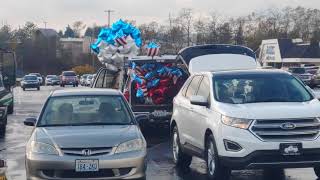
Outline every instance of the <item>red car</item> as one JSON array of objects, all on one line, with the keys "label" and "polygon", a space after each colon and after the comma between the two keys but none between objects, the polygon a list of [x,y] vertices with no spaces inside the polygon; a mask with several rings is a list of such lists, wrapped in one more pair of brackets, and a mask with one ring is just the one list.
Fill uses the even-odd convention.
[{"label": "red car", "polygon": [[73,87],[77,87],[79,83],[78,80],[78,78],[75,72],[73,71],[63,71],[60,77],[60,86],[63,87],[66,85],[73,85]]}]

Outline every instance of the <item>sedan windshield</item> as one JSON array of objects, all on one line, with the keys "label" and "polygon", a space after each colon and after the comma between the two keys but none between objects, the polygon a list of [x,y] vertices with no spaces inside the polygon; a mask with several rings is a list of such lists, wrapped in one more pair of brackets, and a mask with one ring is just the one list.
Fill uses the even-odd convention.
[{"label": "sedan windshield", "polygon": [[30,75],[34,75],[38,77],[40,77],[42,76],[38,73],[30,73]]},{"label": "sedan windshield", "polygon": [[121,96],[63,96],[61,97],[53,97],[49,99],[40,118],[38,125],[39,127],[52,126],[77,126],[100,125],[127,125],[132,124],[132,117],[131,117],[123,99]]},{"label": "sedan windshield", "polygon": [[38,80],[36,76],[26,76],[25,75],[24,80],[29,81],[37,81]]},{"label": "sedan windshield", "polygon": [[284,74],[273,74],[275,75],[267,74],[249,74],[244,75],[233,75],[219,76],[214,78],[214,91],[215,97],[217,101],[225,103],[238,104],[252,103],[269,102],[302,102],[309,101],[313,99],[312,95],[307,91],[303,84],[299,82],[296,78],[290,75]]}]

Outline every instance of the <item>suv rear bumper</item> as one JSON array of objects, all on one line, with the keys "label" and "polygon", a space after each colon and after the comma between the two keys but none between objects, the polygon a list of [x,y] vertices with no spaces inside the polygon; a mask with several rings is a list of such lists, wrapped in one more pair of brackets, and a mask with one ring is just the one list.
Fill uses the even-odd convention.
[{"label": "suv rear bumper", "polygon": [[76,85],[79,83],[76,81],[62,81],[61,84],[64,85]]},{"label": "suv rear bumper", "polygon": [[224,166],[233,169],[252,169],[275,168],[302,168],[309,167],[320,166],[320,149],[318,148],[316,149],[304,149],[301,155],[295,156],[285,156],[281,154],[279,150],[269,150],[255,151],[248,155],[244,157],[228,157],[220,156],[219,159],[220,163]]}]

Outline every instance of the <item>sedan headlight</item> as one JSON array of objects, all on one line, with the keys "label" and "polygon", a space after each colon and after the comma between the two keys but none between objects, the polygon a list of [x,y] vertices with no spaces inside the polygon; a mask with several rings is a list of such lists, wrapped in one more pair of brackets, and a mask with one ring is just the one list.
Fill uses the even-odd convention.
[{"label": "sedan headlight", "polygon": [[248,119],[244,119],[228,117],[223,115],[222,114],[221,119],[223,124],[234,127],[242,129],[248,129],[253,120]]},{"label": "sedan headlight", "polygon": [[57,155],[59,155],[59,153],[54,146],[44,143],[40,142],[32,141],[31,146],[31,152],[39,154]]},{"label": "sedan headlight", "polygon": [[146,148],[146,144],[144,140],[140,139],[136,139],[134,140],[128,141],[123,143],[118,146],[115,152],[117,155],[117,153],[121,153],[133,151],[138,151],[145,150]]}]

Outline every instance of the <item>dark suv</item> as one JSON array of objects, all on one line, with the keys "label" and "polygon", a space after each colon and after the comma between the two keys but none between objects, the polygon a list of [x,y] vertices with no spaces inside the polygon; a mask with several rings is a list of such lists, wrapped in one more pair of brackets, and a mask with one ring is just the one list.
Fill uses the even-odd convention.
[{"label": "dark suv", "polygon": [[73,71],[63,71],[61,75],[60,84],[61,87],[64,87],[66,85],[73,85],[73,87],[77,87],[78,85],[78,79],[76,73]]}]

